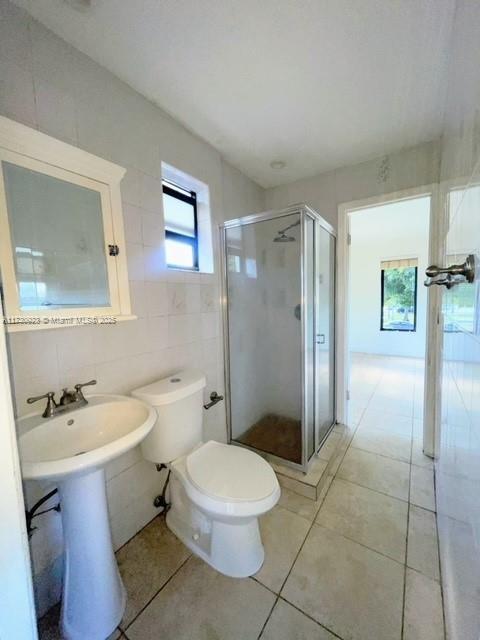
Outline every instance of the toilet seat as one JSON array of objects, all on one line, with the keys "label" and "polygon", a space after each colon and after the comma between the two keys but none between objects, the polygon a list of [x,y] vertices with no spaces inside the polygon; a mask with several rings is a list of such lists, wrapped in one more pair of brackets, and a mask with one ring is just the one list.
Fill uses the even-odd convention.
[{"label": "toilet seat", "polygon": [[246,449],[213,441],[209,441],[199,447],[186,457],[186,471],[189,480],[199,491],[216,500],[231,502],[255,502],[269,497],[278,489],[278,481],[270,465],[257,454]]}]

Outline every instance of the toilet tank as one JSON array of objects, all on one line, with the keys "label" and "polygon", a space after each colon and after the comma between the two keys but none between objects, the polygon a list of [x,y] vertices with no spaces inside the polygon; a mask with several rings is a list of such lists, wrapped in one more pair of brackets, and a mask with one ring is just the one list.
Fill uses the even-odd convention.
[{"label": "toilet tank", "polygon": [[157,464],[168,463],[192,451],[202,440],[203,396],[203,390],[206,385],[205,375],[199,370],[184,370],[132,391],[133,396],[151,405],[156,409],[158,416],[156,423],[148,435],[141,443],[141,447],[144,458]]}]

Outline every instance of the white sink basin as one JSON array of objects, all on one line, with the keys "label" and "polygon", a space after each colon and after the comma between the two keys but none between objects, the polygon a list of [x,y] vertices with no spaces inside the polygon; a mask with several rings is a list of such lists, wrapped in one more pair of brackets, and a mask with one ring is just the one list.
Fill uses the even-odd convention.
[{"label": "white sink basin", "polygon": [[141,401],[130,397],[113,395],[93,395],[88,397],[88,405],[50,418],[44,418],[39,414],[31,414],[17,421],[20,434],[19,447],[23,477],[28,480],[51,479],[57,484],[60,499],[65,553],[62,610],[62,636],[68,640],[106,640],[121,621],[126,606],[126,593],[117,566],[113,549],[108,514],[104,465],[140,443],[153,427],[157,416],[154,409]]},{"label": "white sink basin", "polygon": [[88,397],[88,405],[52,418],[44,418],[39,414],[31,414],[20,419],[17,423],[20,431],[19,446],[23,478],[28,479],[54,479],[59,480],[71,474],[87,472],[95,468],[99,468],[140,443],[150,431],[156,419],[155,410],[137,399],[116,395],[93,395]]}]

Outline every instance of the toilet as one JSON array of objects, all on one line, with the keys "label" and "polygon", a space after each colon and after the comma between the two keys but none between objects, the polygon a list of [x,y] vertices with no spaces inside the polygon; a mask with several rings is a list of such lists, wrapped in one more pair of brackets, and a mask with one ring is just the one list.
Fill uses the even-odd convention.
[{"label": "toilet", "polygon": [[135,390],[131,394],[156,408],[158,417],[154,427],[140,445],[144,458],[154,463],[167,465],[171,472],[169,489],[171,506],[166,516],[167,527],[193,552],[221,573],[233,577],[247,577],[257,572],[263,564],[264,552],[257,518],[274,507],[280,496],[280,488],[274,471],[262,457],[247,449],[214,441],[202,442],[203,392],[206,385],[205,374],[196,370],[183,370],[171,376]]}]

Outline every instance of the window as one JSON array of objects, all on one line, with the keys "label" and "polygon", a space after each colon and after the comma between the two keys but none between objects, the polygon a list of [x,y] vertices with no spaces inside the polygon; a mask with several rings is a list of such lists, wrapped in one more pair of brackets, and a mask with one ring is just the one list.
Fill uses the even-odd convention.
[{"label": "window", "polygon": [[195,192],[184,189],[172,182],[163,180],[163,202],[165,221],[166,251],[166,258],[167,266],[171,268],[194,270],[199,271],[198,256],[198,233],[197,210],[197,197]]},{"label": "window", "polygon": [[418,259],[406,259],[385,261],[381,263],[381,331],[407,331],[412,332],[416,331],[417,283]]}]

